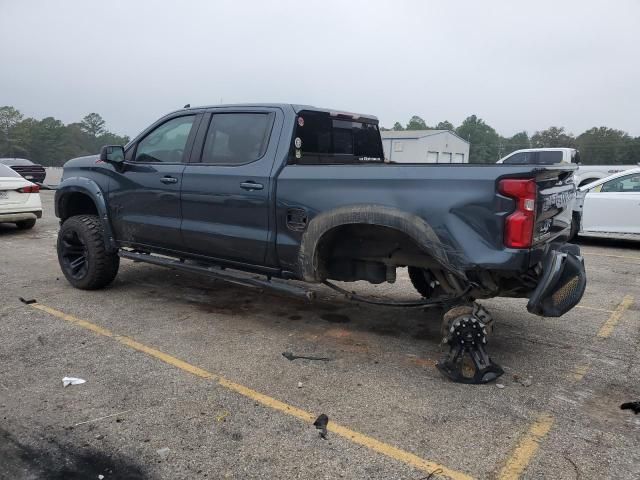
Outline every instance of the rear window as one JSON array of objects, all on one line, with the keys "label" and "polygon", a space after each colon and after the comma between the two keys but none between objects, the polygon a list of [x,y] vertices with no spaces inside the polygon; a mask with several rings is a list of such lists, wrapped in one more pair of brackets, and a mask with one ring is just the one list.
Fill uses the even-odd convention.
[{"label": "rear window", "polygon": [[561,163],[563,156],[563,151],[537,151],[535,152],[520,152],[515,154],[504,160],[503,164],[526,164],[545,165]]},{"label": "rear window", "polygon": [[21,177],[21,175],[16,172],[6,165],[0,164],[0,177]]},{"label": "rear window", "polygon": [[307,164],[346,164],[375,162],[380,163],[384,161],[384,155],[378,125],[373,121],[362,121],[342,116],[335,116],[325,112],[301,111],[298,117],[292,152],[292,163]]}]

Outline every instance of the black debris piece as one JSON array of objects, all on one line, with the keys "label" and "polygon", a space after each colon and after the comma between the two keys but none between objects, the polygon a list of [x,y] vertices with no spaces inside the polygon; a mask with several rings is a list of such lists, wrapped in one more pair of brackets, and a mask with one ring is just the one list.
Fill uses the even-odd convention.
[{"label": "black debris piece", "polygon": [[26,299],[22,297],[19,297],[19,300],[23,303],[27,305],[28,305],[32,304],[37,303],[36,299]]},{"label": "black debris piece", "polygon": [[623,410],[631,410],[636,414],[640,413],[640,401],[636,401],[634,402],[628,402],[624,403],[619,407]]},{"label": "black debris piece", "polygon": [[319,361],[331,361],[331,359],[326,357],[304,356],[299,355],[295,355],[291,352],[283,352],[282,355],[289,360],[292,361],[296,359],[303,359]]},{"label": "black debris piece", "polygon": [[318,418],[314,421],[313,425],[320,431],[320,435],[323,439],[327,440],[327,428],[328,422],[329,420],[327,415],[326,414],[322,414],[318,416]]}]

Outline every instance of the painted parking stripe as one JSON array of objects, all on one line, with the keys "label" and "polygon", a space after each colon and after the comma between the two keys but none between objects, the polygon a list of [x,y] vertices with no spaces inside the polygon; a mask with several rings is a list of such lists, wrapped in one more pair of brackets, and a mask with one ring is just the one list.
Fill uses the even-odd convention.
[{"label": "painted parking stripe", "polygon": [[541,414],[530,427],[507,460],[498,477],[501,480],[517,480],[525,470],[539,449],[540,443],[546,436],[550,430],[554,422],[553,417],[547,414]]},{"label": "painted parking stripe", "polygon": [[[39,310],[105,337],[111,338],[120,343],[135,350],[139,351],[189,373],[199,377],[216,381],[219,385],[272,409],[282,412],[311,424],[315,420],[316,415],[266,395],[195,366],[152,347],[143,344],[129,337],[123,336],[92,323],[39,303],[34,303],[29,306]],[[429,474],[436,472],[438,476],[457,480],[473,480],[470,475],[449,468],[368,436],[331,421],[326,429],[350,441]]]},{"label": "painted parking stripe", "polygon": [[622,317],[627,309],[632,305],[634,300],[631,295],[626,295],[616,309],[611,314],[607,320],[602,326],[597,334],[597,337],[602,338],[608,338],[612,333],[614,329],[619,322]]}]

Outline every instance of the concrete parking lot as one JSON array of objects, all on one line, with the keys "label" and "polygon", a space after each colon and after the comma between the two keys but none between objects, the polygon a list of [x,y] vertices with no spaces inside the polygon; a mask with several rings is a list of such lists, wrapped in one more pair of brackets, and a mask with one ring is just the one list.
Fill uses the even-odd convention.
[{"label": "concrete parking lot", "polygon": [[[497,384],[470,386],[451,383],[439,374],[434,364],[442,353],[438,335],[441,312],[354,305],[321,286],[318,301],[311,303],[124,260],[117,280],[106,290],[91,292],[72,289],[58,269],[55,246],[58,224],[53,212],[53,192],[43,192],[44,217],[31,232],[0,224],[0,478],[178,479],[183,478],[354,478],[361,479],[488,478],[640,478],[640,417],[619,408],[622,402],[640,400],[640,243],[582,240],[589,282],[582,304],[561,318],[545,319],[528,314],[523,299],[494,299],[481,302],[495,317],[496,331],[490,342],[490,353],[507,371]],[[394,285],[381,287],[356,286],[359,292],[398,298],[416,298],[405,274]],[[322,412],[330,418],[326,441],[311,423]],[[62,388],[64,376],[85,378],[85,384]],[[330,359],[326,361],[284,358],[282,352]],[[29,306],[20,302],[18,297],[37,300]]]}]

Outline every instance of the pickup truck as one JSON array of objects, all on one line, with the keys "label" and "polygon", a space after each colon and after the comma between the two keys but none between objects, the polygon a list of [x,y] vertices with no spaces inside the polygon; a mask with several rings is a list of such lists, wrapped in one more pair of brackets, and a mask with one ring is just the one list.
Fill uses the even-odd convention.
[{"label": "pickup truck", "polygon": [[[560,316],[578,304],[587,280],[578,246],[566,244],[570,229],[575,188],[572,177],[575,165],[496,165],[386,164],[376,117],[291,104],[258,104],[187,108],[163,116],[125,146],[104,146],[99,155],[68,160],[55,196],[55,211],[61,222],[57,246],[60,267],[71,285],[81,289],[99,289],[111,283],[117,274],[120,257],[207,273],[232,270],[262,274],[274,285],[282,279],[326,284],[340,290],[332,281],[395,282],[397,268],[406,267],[424,305],[462,306],[442,329],[454,350],[454,334],[464,336],[466,324],[484,325],[474,299],[504,296],[529,298],[528,310],[539,315]],[[456,355],[468,350],[463,340]],[[482,381],[497,377],[483,372]],[[492,365],[485,355],[483,368]]]},{"label": "pickup truck", "polygon": [[606,165],[589,165],[580,163],[580,154],[578,150],[573,148],[534,148],[530,149],[523,149],[515,151],[497,161],[498,164],[527,164],[531,165],[568,164],[578,164],[578,168],[574,174],[574,182],[578,188],[588,184],[616,173],[637,167],[633,165],[620,165],[616,164]]}]

